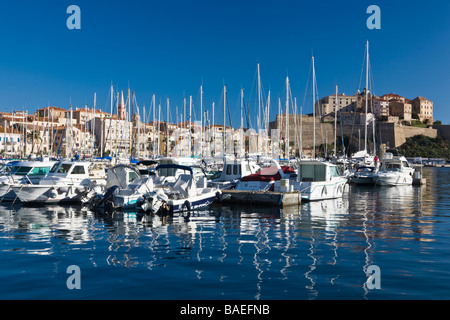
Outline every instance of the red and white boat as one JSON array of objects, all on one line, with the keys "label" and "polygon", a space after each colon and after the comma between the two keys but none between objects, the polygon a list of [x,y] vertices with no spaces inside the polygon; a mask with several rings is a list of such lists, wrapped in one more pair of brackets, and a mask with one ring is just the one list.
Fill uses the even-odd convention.
[{"label": "red and white boat", "polygon": [[277,160],[272,160],[272,165],[267,167],[262,168],[259,172],[249,175],[242,177],[240,181],[236,186],[236,190],[245,191],[273,191],[274,189],[275,182],[284,179],[290,179],[293,174],[297,174],[293,167],[289,166],[280,166]]}]

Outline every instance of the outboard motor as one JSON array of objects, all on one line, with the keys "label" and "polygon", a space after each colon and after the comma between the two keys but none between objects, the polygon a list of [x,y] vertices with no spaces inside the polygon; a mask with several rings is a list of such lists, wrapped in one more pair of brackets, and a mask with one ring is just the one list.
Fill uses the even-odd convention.
[{"label": "outboard motor", "polygon": [[117,194],[118,194],[120,189],[119,186],[112,186],[106,191],[102,199],[99,204],[104,204],[106,210],[107,209],[112,209],[114,205],[114,199]]}]

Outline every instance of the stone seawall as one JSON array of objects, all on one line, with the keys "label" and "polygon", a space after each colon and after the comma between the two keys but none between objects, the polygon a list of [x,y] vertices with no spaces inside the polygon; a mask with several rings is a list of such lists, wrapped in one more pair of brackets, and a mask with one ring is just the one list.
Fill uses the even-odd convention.
[{"label": "stone seawall", "polygon": [[[389,123],[381,122],[376,124],[376,138],[377,144],[381,143],[389,145],[391,147],[398,147],[405,143],[406,139],[421,134],[433,138],[437,138],[438,132],[444,132],[447,137],[446,139],[450,140],[450,126],[434,126],[439,128],[423,128],[399,125],[394,123]],[[297,141],[300,141],[300,133],[302,138],[302,144],[304,149],[310,149],[313,147],[314,135],[314,124],[312,116],[302,115],[302,125],[300,125],[300,116],[295,117],[291,116],[289,124],[290,140],[293,143],[296,131],[297,133]],[[334,138],[334,123],[322,123],[316,118],[316,133],[315,135],[316,145],[320,145],[326,142],[332,145]],[[355,137],[361,139],[361,147],[364,143],[365,125],[343,125],[342,130],[343,134]],[[368,140],[373,140],[373,127],[369,125],[367,130]],[[285,119],[283,115],[281,120],[282,130],[281,135],[283,139],[285,135]],[[270,129],[278,129],[278,120],[270,123]],[[337,139],[341,139],[341,127],[339,123],[337,125]],[[302,133],[299,132],[302,127]],[[295,130],[296,124],[298,129]]]},{"label": "stone seawall", "polygon": [[450,125],[434,125],[433,128],[436,129],[438,134],[446,140],[450,140]]}]

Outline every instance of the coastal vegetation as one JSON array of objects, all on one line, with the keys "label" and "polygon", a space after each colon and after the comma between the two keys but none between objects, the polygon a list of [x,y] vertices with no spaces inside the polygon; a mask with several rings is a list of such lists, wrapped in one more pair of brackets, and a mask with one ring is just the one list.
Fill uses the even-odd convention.
[{"label": "coastal vegetation", "polygon": [[450,159],[450,154],[449,141],[444,140],[442,137],[438,136],[435,138],[431,138],[424,135],[417,135],[410,138],[407,138],[404,144],[398,148],[399,153],[403,154],[406,157],[438,158],[444,158],[448,160]]}]

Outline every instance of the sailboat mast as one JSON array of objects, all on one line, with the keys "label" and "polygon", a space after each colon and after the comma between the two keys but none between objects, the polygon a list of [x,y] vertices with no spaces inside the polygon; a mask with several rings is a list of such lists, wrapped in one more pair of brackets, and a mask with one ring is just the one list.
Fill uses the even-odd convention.
[{"label": "sailboat mast", "polygon": [[191,125],[192,107],[192,96],[190,96],[189,109],[189,126],[188,124],[189,132],[189,140],[188,144],[189,156],[190,158],[192,155],[192,130]]},{"label": "sailboat mast", "polygon": [[203,158],[203,89],[201,85],[200,88],[200,154]]},{"label": "sailboat mast", "polygon": [[225,138],[226,134],[225,134],[226,116],[226,86],[224,86],[224,94],[223,92],[224,98],[224,109],[223,128],[223,156],[225,156],[226,151],[225,142],[226,144]]},{"label": "sailboat mast", "polygon": [[244,154],[243,150],[245,145],[244,143],[243,124],[243,93],[244,89],[241,88],[240,111],[240,150],[240,156],[242,157]]},{"label": "sailboat mast", "polygon": [[156,111],[156,107],[155,94],[153,94],[152,98],[153,116],[153,137],[152,142],[153,156],[156,157],[156,148],[155,150],[156,144],[155,138],[156,136],[156,128],[155,123],[156,117],[155,119]]},{"label": "sailboat mast", "polygon": [[167,98],[167,114],[166,131],[166,155],[168,158],[169,154],[169,98]]},{"label": "sailboat mast", "polygon": [[161,129],[160,125],[161,117],[161,103],[159,103],[158,108],[158,131],[157,136],[158,134],[157,153],[158,157],[160,155],[161,145],[160,141],[161,135]]},{"label": "sailboat mast", "polygon": [[317,158],[316,157],[315,155],[316,141],[316,135],[315,137],[316,129],[316,116],[315,97],[315,81],[316,83],[315,76],[315,66],[314,55],[312,58],[312,70],[313,78],[312,82],[313,100],[313,159]]},{"label": "sailboat mast", "polygon": [[335,103],[335,109],[334,116],[335,120],[334,127],[334,146],[333,155],[336,156],[337,152],[337,145],[336,147],[337,139],[337,132],[336,134],[337,126],[337,119],[338,101],[338,86],[336,85]]},{"label": "sailboat mast", "polygon": [[264,133],[265,139],[265,156],[267,159],[268,153],[267,155],[268,149],[268,127],[269,118],[270,110],[270,103],[271,93],[269,89],[268,96],[266,112],[264,127],[265,131],[264,129],[265,135]]},{"label": "sailboat mast", "polygon": [[213,101],[212,106],[212,135],[213,151],[214,157],[215,155],[215,150],[216,152],[215,143],[215,113],[214,115],[215,109],[215,104]]},{"label": "sailboat mast", "polygon": [[289,158],[289,79],[290,78],[286,77],[286,110],[285,129],[285,157],[288,158]]},{"label": "sailboat mast", "polygon": [[[258,86],[258,113],[257,124],[257,128],[258,132],[257,133],[259,138],[261,126],[261,87],[260,70],[260,66],[258,62],[257,67]],[[258,154],[259,152],[259,142],[258,144]]]},{"label": "sailboat mast", "polygon": [[282,128],[282,114],[281,103],[281,99],[282,98],[278,97],[278,154],[279,158],[281,158],[281,151],[282,153],[281,146]]},{"label": "sailboat mast", "polygon": [[366,81],[365,100],[365,115],[366,113],[365,122],[365,135],[364,150],[367,151],[367,123],[368,103],[368,80],[369,60],[369,42],[367,39],[366,46]]}]

